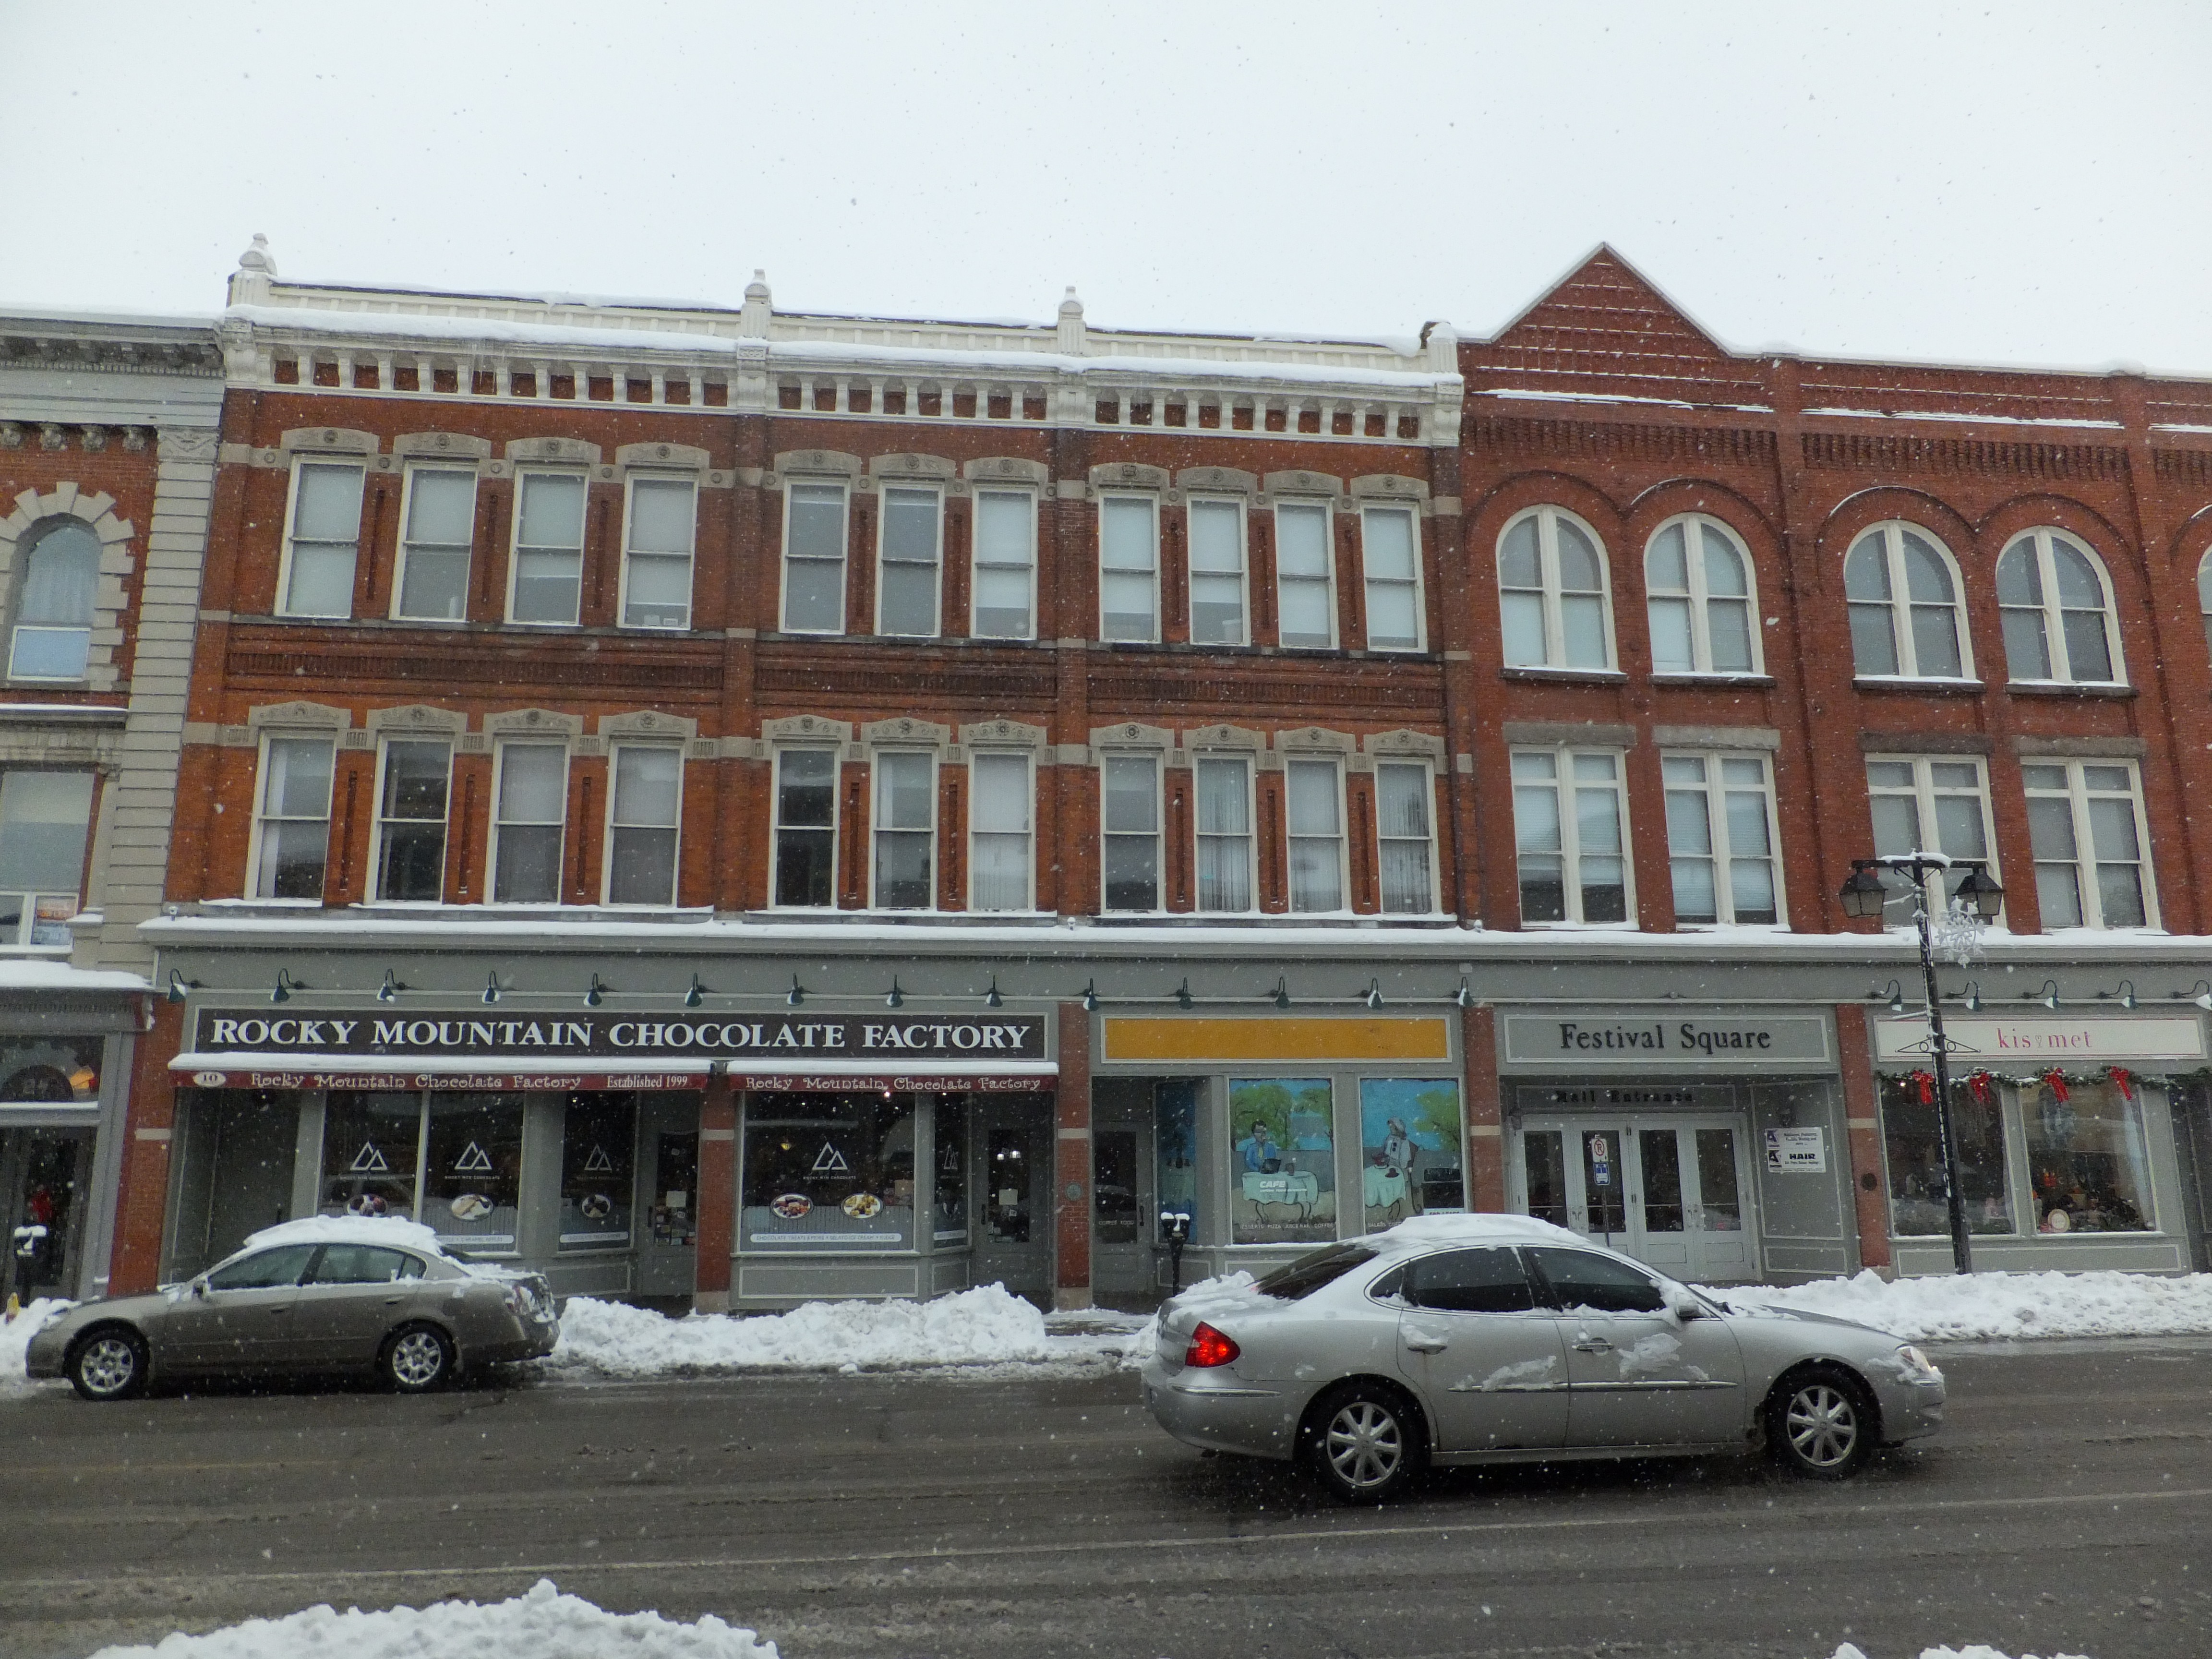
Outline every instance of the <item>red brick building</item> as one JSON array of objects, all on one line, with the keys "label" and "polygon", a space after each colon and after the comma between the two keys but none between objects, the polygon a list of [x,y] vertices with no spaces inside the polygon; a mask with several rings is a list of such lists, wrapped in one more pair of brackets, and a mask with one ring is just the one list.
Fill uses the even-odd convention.
[{"label": "red brick building", "polygon": [[2003,881],[2006,909],[1953,993],[1966,1192],[1985,1263],[2181,1268],[2201,1249],[2202,955],[2179,712],[2212,691],[2194,582],[2212,530],[2212,392],[2179,384],[1735,357],[1603,251],[1491,342],[1289,340],[1093,330],[1071,293],[1050,329],[779,313],[757,280],[734,311],[282,284],[260,252],[244,261],[222,327],[229,382],[168,885],[175,915],[148,925],[169,994],[137,1068],[121,1281],[193,1268],[269,1219],[339,1207],[404,1213],[545,1267],[561,1290],[765,1306],[817,1295],[924,1294],[989,1279],[1064,1304],[1156,1295],[1164,1211],[1191,1216],[1190,1273],[1272,1257],[1428,1209],[1524,1207],[1710,1279],[1948,1265],[1909,988],[1918,960],[1905,933],[1844,923],[1834,895],[1855,858],[1932,846]]}]

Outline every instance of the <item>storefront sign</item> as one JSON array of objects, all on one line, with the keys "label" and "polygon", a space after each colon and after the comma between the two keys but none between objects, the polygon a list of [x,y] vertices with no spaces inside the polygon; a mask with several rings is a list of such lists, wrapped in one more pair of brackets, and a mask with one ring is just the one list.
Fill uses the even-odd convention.
[{"label": "storefront sign", "polygon": [[1104,1022],[1104,1060],[1108,1062],[1155,1061],[1280,1062],[1405,1060],[1437,1062],[1450,1059],[1449,1022],[1441,1017],[1296,1018],[1109,1018]]},{"label": "storefront sign", "polygon": [[1517,1110],[1536,1114],[1597,1109],[1611,1112],[1683,1109],[1708,1112],[1729,1112],[1740,1109],[1737,1088],[1730,1085],[1682,1083],[1644,1085],[1594,1083],[1587,1085],[1522,1085],[1514,1091]]},{"label": "storefront sign", "polygon": [[875,1060],[894,1066],[920,1060],[1042,1060],[1046,1050],[1043,1016],[994,1014],[988,1016],[799,1014],[739,1018],[695,1015],[674,1018],[590,1012],[578,1016],[497,1012],[398,1014],[382,1011],[273,1014],[266,1009],[204,1008],[197,1015],[195,1049],[201,1054],[415,1057],[532,1058],[623,1058],[641,1066],[685,1059],[758,1058],[802,1063],[807,1056],[842,1060]]},{"label": "storefront sign", "polygon": [[702,1067],[676,1071],[505,1072],[491,1070],[421,1072],[399,1070],[231,1069],[195,1068],[188,1080],[198,1087],[268,1090],[341,1090],[410,1092],[473,1092],[530,1090],[570,1092],[587,1091],[696,1091],[703,1087],[707,1073]]},{"label": "storefront sign", "polygon": [[881,1090],[896,1093],[1017,1093],[1048,1092],[1055,1089],[1056,1079],[1048,1075],[927,1075],[896,1073],[847,1073],[828,1074],[754,1073],[732,1071],[732,1081],[749,1091],[829,1092]]},{"label": "storefront sign", "polygon": [[1833,1064],[1829,1022],[1822,1016],[1729,1010],[1598,1011],[1505,1012],[1500,1021],[1501,1063],[1514,1070],[1700,1070],[1759,1071],[1831,1067]]},{"label": "storefront sign", "polygon": [[1818,1127],[1770,1127],[1764,1130],[1765,1166],[1768,1173],[1796,1173],[1826,1174],[1828,1167],[1824,1129]]},{"label": "storefront sign", "polygon": [[[2197,1018],[2015,1018],[1984,1016],[1945,1018],[1946,1036],[1952,1048],[1954,1077],[1966,1066],[2003,1071],[2007,1066],[2082,1060],[2201,1060],[2206,1056],[2203,1030]],[[1924,1016],[1875,1022],[1877,1059],[1926,1065],[1930,1055],[1928,1020]]]}]

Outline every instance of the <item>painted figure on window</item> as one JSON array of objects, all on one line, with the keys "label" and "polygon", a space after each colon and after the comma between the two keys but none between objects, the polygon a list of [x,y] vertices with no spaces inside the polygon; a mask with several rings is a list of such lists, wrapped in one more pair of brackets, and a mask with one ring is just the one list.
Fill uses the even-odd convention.
[{"label": "painted figure on window", "polygon": [[1255,1120],[1251,1127],[1251,1133],[1241,1145],[1244,1167],[1249,1171],[1273,1174],[1283,1168],[1280,1147],[1273,1140],[1268,1125],[1263,1121]]}]

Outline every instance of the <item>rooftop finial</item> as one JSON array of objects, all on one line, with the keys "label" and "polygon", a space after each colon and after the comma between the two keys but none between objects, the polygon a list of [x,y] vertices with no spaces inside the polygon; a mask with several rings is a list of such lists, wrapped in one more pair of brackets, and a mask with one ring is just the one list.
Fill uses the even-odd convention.
[{"label": "rooftop finial", "polygon": [[752,280],[744,289],[744,297],[748,300],[767,301],[770,299],[770,292],[765,278],[764,269],[756,268]]},{"label": "rooftop finial", "polygon": [[1066,289],[1065,295],[1059,307],[1059,314],[1064,318],[1081,318],[1084,313],[1083,305],[1073,285],[1068,285]]},{"label": "rooftop finial", "polygon": [[251,247],[240,256],[238,264],[240,270],[261,274],[271,277],[277,276],[276,266],[269,252],[266,235],[257,232],[252,236]]}]

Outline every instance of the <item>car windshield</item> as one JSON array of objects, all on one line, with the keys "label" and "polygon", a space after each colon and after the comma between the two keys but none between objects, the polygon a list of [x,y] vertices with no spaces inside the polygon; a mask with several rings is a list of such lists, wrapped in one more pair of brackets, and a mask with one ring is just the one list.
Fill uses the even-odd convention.
[{"label": "car windshield", "polygon": [[1377,1250],[1361,1243],[1342,1243],[1308,1254],[1277,1269],[1258,1281],[1255,1288],[1261,1293],[1284,1300],[1297,1300],[1329,1284],[1352,1270],[1377,1258]]}]

